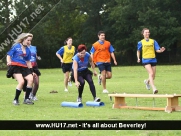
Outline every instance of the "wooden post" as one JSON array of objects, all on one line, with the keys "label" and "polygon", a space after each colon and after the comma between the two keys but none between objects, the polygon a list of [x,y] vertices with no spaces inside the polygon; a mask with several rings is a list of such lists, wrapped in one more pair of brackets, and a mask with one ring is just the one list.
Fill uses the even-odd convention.
[{"label": "wooden post", "polygon": [[115,97],[114,101],[113,108],[120,108],[122,106],[126,106],[125,99],[124,97]]}]

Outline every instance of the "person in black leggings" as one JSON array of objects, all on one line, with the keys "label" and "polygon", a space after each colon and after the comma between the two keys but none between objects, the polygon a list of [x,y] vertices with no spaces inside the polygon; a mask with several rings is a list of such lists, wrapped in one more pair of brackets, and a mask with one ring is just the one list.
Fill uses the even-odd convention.
[{"label": "person in black leggings", "polygon": [[[95,102],[99,102],[100,100],[100,98],[96,97],[96,91],[93,80],[92,79],[92,75],[97,76],[97,72],[95,70],[95,66],[92,60],[90,55],[87,51],[87,49],[85,45],[82,44],[78,46],[77,52],[78,52],[73,58],[73,63],[72,70],[73,68],[72,77],[72,81],[74,81],[76,86],[78,89],[78,95],[77,102],[82,102],[82,94],[84,89],[85,81],[86,80],[88,82],[90,90],[92,94],[93,98]],[[88,68],[88,64],[89,62],[93,70],[93,74]]]}]

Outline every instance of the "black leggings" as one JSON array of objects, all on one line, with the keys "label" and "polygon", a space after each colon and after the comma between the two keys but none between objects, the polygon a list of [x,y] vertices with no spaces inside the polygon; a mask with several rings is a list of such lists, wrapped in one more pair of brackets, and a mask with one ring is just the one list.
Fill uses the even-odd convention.
[{"label": "black leggings", "polygon": [[93,80],[92,79],[92,75],[91,74],[88,74],[84,75],[80,75],[78,76],[78,80],[80,84],[79,88],[78,89],[79,96],[78,97],[82,98],[82,95],[85,83],[85,80],[88,82],[90,90],[94,99],[96,96],[96,92]]}]

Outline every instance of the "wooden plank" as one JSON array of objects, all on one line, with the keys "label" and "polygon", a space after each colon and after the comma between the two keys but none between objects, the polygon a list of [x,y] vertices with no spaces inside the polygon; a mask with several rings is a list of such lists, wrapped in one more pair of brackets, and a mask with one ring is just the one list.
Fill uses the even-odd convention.
[{"label": "wooden plank", "polygon": [[117,97],[129,97],[136,98],[134,97],[147,98],[154,98],[152,97],[157,98],[170,98],[177,97],[181,97],[181,94],[177,95],[172,95],[168,94],[170,95],[166,94],[164,95],[162,94],[108,94],[108,96]]},{"label": "wooden plank", "polygon": [[143,107],[129,106],[121,106],[118,108],[129,109],[134,109],[147,110],[158,110],[161,111],[159,110],[164,111],[165,109],[166,108],[158,107]]}]

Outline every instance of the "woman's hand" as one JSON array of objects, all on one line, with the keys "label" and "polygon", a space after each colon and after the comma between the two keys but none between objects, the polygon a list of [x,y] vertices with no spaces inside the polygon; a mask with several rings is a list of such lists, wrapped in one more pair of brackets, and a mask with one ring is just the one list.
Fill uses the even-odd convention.
[{"label": "woman's hand", "polygon": [[37,76],[37,74],[33,72],[32,74],[35,79]]},{"label": "woman's hand", "polygon": [[10,66],[11,65],[11,61],[7,62],[7,65]]},{"label": "woman's hand", "polygon": [[161,47],[160,50],[162,52],[164,52],[165,51],[165,47]]},{"label": "woman's hand", "polygon": [[97,72],[95,71],[93,72],[94,76],[97,76]]},{"label": "woman's hand", "polygon": [[140,59],[137,59],[137,62],[140,63]]},{"label": "woman's hand", "polygon": [[77,80],[75,83],[75,85],[78,89],[80,85],[80,84]]},{"label": "woman's hand", "polygon": [[36,59],[41,60],[41,57],[39,56],[36,57],[38,58]]}]

